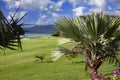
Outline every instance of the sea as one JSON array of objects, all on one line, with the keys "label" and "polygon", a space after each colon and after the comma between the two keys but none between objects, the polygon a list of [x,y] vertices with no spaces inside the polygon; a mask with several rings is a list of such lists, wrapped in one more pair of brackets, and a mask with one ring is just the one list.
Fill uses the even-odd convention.
[{"label": "sea", "polygon": [[53,34],[49,34],[37,33],[27,33],[24,35],[20,37],[23,38],[31,38],[38,37],[42,37],[47,36],[48,37],[52,35]]}]

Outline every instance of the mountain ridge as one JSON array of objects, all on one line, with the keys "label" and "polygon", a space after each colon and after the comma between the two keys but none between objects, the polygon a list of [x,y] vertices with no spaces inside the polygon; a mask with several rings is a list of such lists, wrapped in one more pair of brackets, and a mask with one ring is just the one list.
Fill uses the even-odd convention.
[{"label": "mountain ridge", "polygon": [[57,28],[56,30],[55,25],[36,25],[32,27],[25,27],[23,28],[26,33],[53,33],[57,31]]}]

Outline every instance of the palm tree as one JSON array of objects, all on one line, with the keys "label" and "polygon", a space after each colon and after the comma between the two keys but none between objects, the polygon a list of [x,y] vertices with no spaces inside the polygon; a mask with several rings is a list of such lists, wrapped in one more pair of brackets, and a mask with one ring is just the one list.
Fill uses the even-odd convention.
[{"label": "palm tree", "polygon": [[12,26],[4,16],[1,10],[0,11],[0,49],[3,50],[6,48],[13,49],[11,50],[16,50],[16,47],[18,47],[22,49],[20,37],[19,33],[16,31],[15,30],[13,27],[13,24]]},{"label": "palm tree", "polygon": [[57,28],[60,32],[61,37],[72,39],[75,43],[75,44],[80,46],[79,49],[83,56],[85,60],[85,65],[91,69],[92,70],[97,72],[97,70],[105,60],[107,60],[111,63],[114,63],[120,66],[120,60],[118,55],[118,51],[120,38],[120,18],[119,16],[113,17],[111,17],[102,13],[96,14],[97,13],[93,13],[93,14],[85,16],[81,16],[76,18],[64,18],[56,22],[56,26]]}]

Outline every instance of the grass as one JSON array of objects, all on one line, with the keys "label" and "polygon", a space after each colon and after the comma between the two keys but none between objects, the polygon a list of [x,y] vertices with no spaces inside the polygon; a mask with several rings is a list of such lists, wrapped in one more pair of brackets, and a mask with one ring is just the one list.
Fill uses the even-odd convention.
[{"label": "grass", "polygon": [[[44,37],[40,38],[34,38],[26,40],[22,40],[23,46],[24,51],[23,52],[19,51],[16,51],[6,50],[7,56],[4,56],[1,52],[0,57],[0,80],[89,80],[89,76],[85,75],[84,72],[84,64],[82,56],[80,56],[74,60],[74,63],[73,63],[64,56],[62,58],[55,62],[51,62],[50,59],[51,61],[50,54],[51,56],[51,51],[57,47],[57,42],[58,38],[53,37],[49,39],[50,38]],[[117,69],[117,67],[113,65],[110,65],[105,62],[101,67],[99,70],[99,72],[104,72],[102,73],[106,76],[110,76],[112,72],[116,69]],[[37,61],[35,57],[35,56],[40,53],[43,53],[47,57],[43,63],[41,61]],[[68,47],[71,45],[65,45]]]}]

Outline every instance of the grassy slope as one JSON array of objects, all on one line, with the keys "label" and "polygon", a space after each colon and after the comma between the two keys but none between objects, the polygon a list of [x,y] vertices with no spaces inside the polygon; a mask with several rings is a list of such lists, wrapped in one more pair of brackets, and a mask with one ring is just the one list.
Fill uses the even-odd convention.
[{"label": "grassy slope", "polygon": [[[7,55],[7,56],[2,55],[4,54],[0,54],[0,80],[87,80],[87,76],[84,75],[84,65],[83,60],[81,56],[80,57],[75,59],[75,63],[71,63],[71,61],[64,57],[55,62],[49,62],[50,58],[45,59],[45,61],[43,63],[39,61],[34,61],[36,60],[35,57],[36,54],[42,53],[46,55],[46,57],[49,57],[51,54],[51,50],[53,50],[57,45],[57,38],[52,38],[50,39],[46,37],[42,38],[38,38],[26,40],[21,41],[23,42],[23,46],[24,50],[23,52],[18,51],[14,51],[8,50],[6,51]],[[117,67],[113,66],[114,65],[109,65],[106,63],[104,64],[103,64],[99,70],[101,72],[107,76],[113,72]],[[68,44],[67,46],[69,46]]]}]

